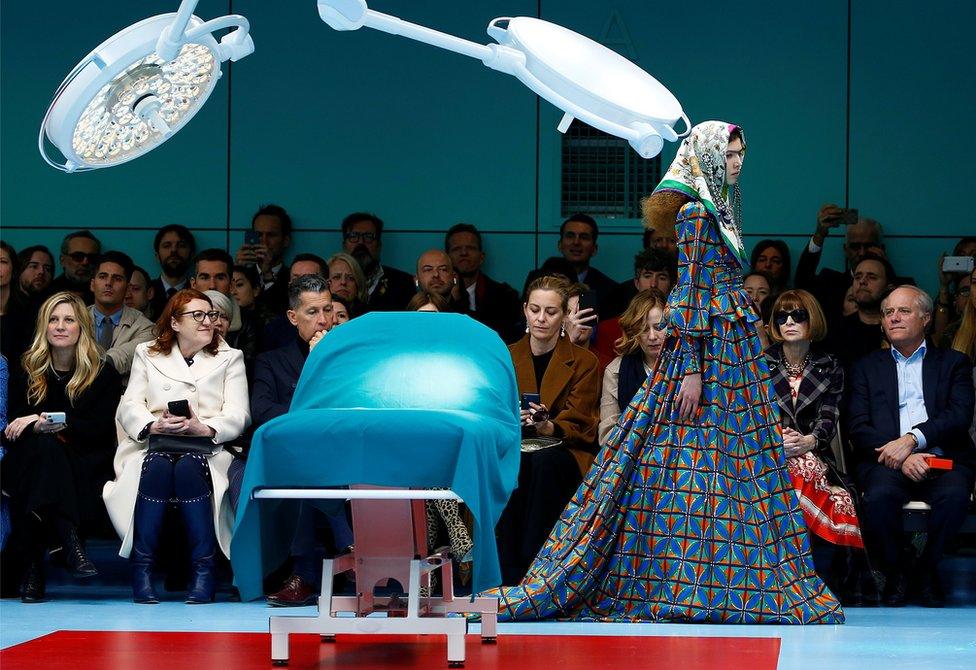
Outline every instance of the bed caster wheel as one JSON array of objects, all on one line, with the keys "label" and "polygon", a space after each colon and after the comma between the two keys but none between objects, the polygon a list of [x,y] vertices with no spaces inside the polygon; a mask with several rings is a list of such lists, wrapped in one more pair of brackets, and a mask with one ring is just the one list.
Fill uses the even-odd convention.
[{"label": "bed caster wheel", "polygon": [[320,638],[321,643],[336,643],[336,635],[321,635]]},{"label": "bed caster wheel", "polygon": [[481,640],[482,644],[495,644],[497,641],[496,637],[491,636],[493,637],[482,637]]},{"label": "bed caster wheel", "polygon": [[286,659],[276,659],[272,660],[272,665],[276,667],[284,667],[288,665],[288,660]]}]

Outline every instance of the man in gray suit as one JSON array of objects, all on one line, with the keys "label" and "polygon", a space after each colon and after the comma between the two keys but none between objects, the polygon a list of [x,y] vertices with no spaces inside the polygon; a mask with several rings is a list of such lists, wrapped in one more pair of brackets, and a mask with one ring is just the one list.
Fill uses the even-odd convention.
[{"label": "man in gray suit", "polygon": [[94,296],[94,304],[88,308],[94,321],[96,339],[104,353],[123,379],[123,385],[127,382],[136,346],[153,338],[153,323],[137,310],[124,305],[126,294],[134,269],[134,263],[128,255],[117,251],[109,251],[100,256],[90,286]]}]

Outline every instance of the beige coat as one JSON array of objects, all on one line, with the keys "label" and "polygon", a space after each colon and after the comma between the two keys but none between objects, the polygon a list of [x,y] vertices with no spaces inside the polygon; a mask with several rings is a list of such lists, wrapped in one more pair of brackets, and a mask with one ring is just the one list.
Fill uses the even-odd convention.
[{"label": "beige coat", "polygon": [[[116,479],[105,484],[103,497],[113,525],[123,541],[119,554],[128,557],[132,544],[133,516],[147,441],[137,442],[137,437],[147,424],[156,420],[172,400],[187,399],[200,420],[217,431],[213,440],[220,445],[239,436],[250,423],[248,390],[242,353],[221,341],[217,355],[211,355],[203,351],[196,354],[193,366],[188,366],[175,345],[169,355],[149,355],[148,348],[151,343],[141,343],[136,348],[128,386],[122,398],[116,416],[119,444],[114,461]],[[219,447],[208,460],[214,491],[213,497],[215,528],[221,549],[228,557],[234,518],[226,494],[228,486],[228,470],[233,456]]]},{"label": "beige coat", "polygon": [[[105,352],[107,357],[123,379],[123,383],[127,383],[127,379],[132,365],[135,350],[138,344],[153,340],[152,332],[154,324],[136,309],[124,306],[119,322],[113,333],[111,348]],[[90,306],[89,311],[94,320],[95,316],[95,306]]]}]

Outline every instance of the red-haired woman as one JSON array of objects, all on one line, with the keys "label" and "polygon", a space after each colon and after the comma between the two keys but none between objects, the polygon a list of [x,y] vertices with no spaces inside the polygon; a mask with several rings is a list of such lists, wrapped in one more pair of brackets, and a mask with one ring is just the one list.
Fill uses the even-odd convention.
[{"label": "red-haired woman", "polygon": [[[170,501],[176,501],[185,521],[192,561],[192,580],[186,603],[212,602],[215,591],[214,562],[217,546],[228,554],[233,518],[226,496],[231,455],[220,446],[238,437],[250,422],[248,392],[242,353],[226,344],[213,327],[219,315],[206,295],[193,289],[184,289],[173,295],[156,324],[156,340],[137,346],[129,381],[116,415],[121,437],[115,460],[116,480],[105,485],[104,498],[112,521],[123,542],[120,555],[132,557],[134,602],[158,603],[150,577],[165,510]],[[181,455],[172,451],[147,450],[152,435],[205,437],[213,441],[212,453]],[[168,412],[169,402],[188,400],[188,418]]]}]

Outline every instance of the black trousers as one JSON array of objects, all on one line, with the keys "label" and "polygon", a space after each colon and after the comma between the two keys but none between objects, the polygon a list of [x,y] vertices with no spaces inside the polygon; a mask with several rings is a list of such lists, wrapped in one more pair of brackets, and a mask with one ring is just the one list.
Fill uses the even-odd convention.
[{"label": "black trousers", "polygon": [[863,529],[870,553],[877,567],[888,574],[902,570],[901,559],[904,547],[903,516],[902,506],[910,500],[923,500],[932,507],[929,517],[928,538],[918,566],[924,571],[934,571],[942,557],[946,543],[957,534],[967,515],[976,474],[970,467],[955,463],[954,469],[917,483],[912,481],[899,470],[889,468],[879,463],[862,463],[856,468],[863,496],[862,504],[864,515]]},{"label": "black trousers", "polygon": [[582,479],[576,459],[569,450],[560,446],[529,453],[522,453],[517,487],[503,512],[496,529],[500,566],[504,585],[515,585],[521,582],[532,560],[543,546],[559,517],[578,487]]}]

